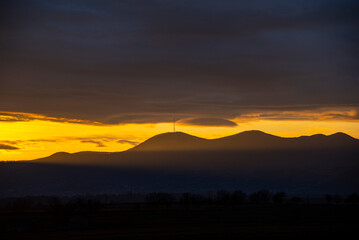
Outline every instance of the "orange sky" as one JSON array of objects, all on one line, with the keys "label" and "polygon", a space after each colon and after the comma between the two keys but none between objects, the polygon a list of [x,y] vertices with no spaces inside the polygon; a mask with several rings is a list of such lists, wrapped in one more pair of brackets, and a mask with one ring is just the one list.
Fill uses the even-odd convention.
[{"label": "orange sky", "polygon": [[[106,125],[97,123],[89,124],[85,121],[64,119],[57,119],[39,115],[35,115],[35,120],[13,121],[3,118],[0,122],[0,144],[19,148],[15,150],[10,150],[0,149],[0,160],[28,160],[47,156],[56,152],[63,151],[69,152],[88,151],[122,151],[131,147],[135,144],[141,142],[154,135],[165,132],[172,131],[173,127],[172,123],[144,124],[130,124]],[[339,131],[344,132],[354,137],[359,138],[359,121],[337,120],[278,120],[264,119],[264,120],[252,118],[245,121],[242,119],[230,119],[238,124],[236,127],[215,127],[186,125],[183,123],[177,123],[176,131],[182,131],[197,136],[208,138],[216,138],[225,136],[248,130],[260,130],[272,134],[285,137],[291,137],[316,134],[320,133],[325,134],[332,134]]]},{"label": "orange sky", "polygon": [[259,130],[281,136],[297,136],[321,133],[328,134],[341,131],[359,138],[359,86],[358,75],[359,63],[357,38],[358,26],[358,1],[305,1],[301,0],[283,1],[239,1],[137,1],[100,1],[18,1],[6,0],[1,2],[0,41],[0,160],[22,160],[43,157],[59,151],[75,152],[87,150],[96,151],[122,151],[158,133],[172,131],[171,121],[174,116],[179,119],[178,130],[201,137],[212,138],[225,136],[248,130]]}]

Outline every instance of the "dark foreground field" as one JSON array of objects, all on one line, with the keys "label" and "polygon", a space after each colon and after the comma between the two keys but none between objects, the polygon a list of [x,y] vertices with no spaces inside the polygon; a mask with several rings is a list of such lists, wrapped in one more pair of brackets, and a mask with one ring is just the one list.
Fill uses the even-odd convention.
[{"label": "dark foreground field", "polygon": [[40,204],[30,207],[21,207],[21,201],[1,208],[0,219],[1,239],[137,239],[261,239],[265,238],[284,239],[302,239],[306,237],[336,237],[340,239],[352,233],[356,234],[359,227],[359,205],[347,203],[336,204],[334,203],[310,204],[298,201],[277,204],[273,203],[260,203],[256,204],[249,202],[238,204],[229,204],[213,202],[191,204],[182,202],[168,203],[140,203],[100,204],[94,201],[88,201],[81,204],[59,204],[57,199],[51,199],[52,203],[46,206]]}]

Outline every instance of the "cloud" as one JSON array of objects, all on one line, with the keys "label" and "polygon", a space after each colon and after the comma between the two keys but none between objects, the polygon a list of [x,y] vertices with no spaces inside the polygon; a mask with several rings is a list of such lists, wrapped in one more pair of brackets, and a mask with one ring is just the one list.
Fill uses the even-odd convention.
[{"label": "cloud", "polygon": [[139,113],[135,114],[119,114],[111,115],[101,120],[105,123],[108,124],[117,124],[136,123],[161,123],[172,122],[174,118],[179,119],[185,118],[191,116],[189,115],[180,114],[160,113]]},{"label": "cloud", "polygon": [[[135,124],[156,123],[172,123],[174,118],[180,123],[189,125],[208,126],[221,126],[232,127],[237,126],[235,122],[225,119],[227,118],[242,122],[247,122],[261,120],[316,120],[359,121],[359,106],[338,106],[334,105],[330,107],[315,104],[307,105],[262,106],[250,105],[252,106],[237,106],[239,107],[221,105],[219,106],[210,106],[206,109],[207,105],[202,104],[200,111],[196,111],[197,107],[194,103],[193,106],[187,108],[187,114],[175,113],[171,114],[167,113],[148,113],[126,114],[114,114],[104,117],[97,117],[102,121],[82,120],[51,117],[38,114],[22,113],[0,112],[0,121],[10,122],[38,120],[77,124],[99,125]],[[64,137],[70,140],[91,140],[112,141],[116,138],[105,136],[91,136],[82,138]],[[31,139],[26,142],[58,141],[61,139]],[[235,112],[232,108],[236,108]],[[177,111],[181,112],[181,108]],[[223,116],[223,118],[216,117]],[[201,115],[207,115],[202,117]]]},{"label": "cloud", "polygon": [[59,139],[28,139],[24,140],[0,140],[0,143],[11,144],[16,144],[14,145],[25,143],[31,143],[48,142],[58,142],[61,140]]},{"label": "cloud", "polygon": [[106,147],[101,141],[87,140],[82,140],[81,143],[92,143],[97,145],[97,147]]},{"label": "cloud", "polygon": [[138,144],[139,142],[127,140],[118,140],[117,143],[124,144],[129,144],[134,146]]},{"label": "cloud", "polygon": [[21,147],[31,145],[36,145],[40,143],[58,143],[72,141],[79,141],[83,143],[90,143],[97,144],[99,148],[100,147],[105,147],[104,142],[113,142],[117,140],[117,137],[107,136],[90,136],[86,137],[66,136],[59,136],[55,138],[45,139],[31,139],[19,140],[21,139],[15,140],[0,140],[0,145],[20,145]]},{"label": "cloud", "polygon": [[181,124],[190,125],[202,126],[217,127],[233,127],[237,126],[237,123],[234,122],[226,119],[216,118],[191,118],[189,119],[184,119],[180,121]]},{"label": "cloud", "polygon": [[359,33],[357,26],[359,3],[353,0],[283,1],[276,0],[218,1],[199,0],[195,1],[147,1],[143,0],[129,1],[20,1],[5,0],[1,2],[0,27],[0,69],[1,73],[0,92],[0,107],[1,111],[36,113],[44,117],[25,115],[2,115],[1,121],[18,121],[43,120],[87,124],[150,123],[170,121],[172,115],[178,115],[189,118],[217,118],[232,119],[251,112],[266,114],[277,110],[290,111],[299,104],[305,110],[311,110],[313,105],[321,107],[359,106],[359,66],[357,44]]},{"label": "cloud", "polygon": [[292,111],[288,110],[284,111],[272,111],[254,112],[242,114],[235,119],[240,122],[245,122],[261,120],[299,120],[332,121],[354,121],[359,122],[359,110],[354,108],[321,108],[323,109],[306,110]]},{"label": "cloud", "polygon": [[17,150],[20,149],[14,146],[4,144],[0,144],[0,150]]},{"label": "cloud", "polygon": [[0,111],[0,121],[7,122],[31,121],[32,121],[36,120],[58,122],[67,123],[86,124],[95,125],[101,124],[98,122],[94,122],[87,120],[73,119],[63,118],[51,117],[38,114],[30,113],[10,112],[8,112]]}]

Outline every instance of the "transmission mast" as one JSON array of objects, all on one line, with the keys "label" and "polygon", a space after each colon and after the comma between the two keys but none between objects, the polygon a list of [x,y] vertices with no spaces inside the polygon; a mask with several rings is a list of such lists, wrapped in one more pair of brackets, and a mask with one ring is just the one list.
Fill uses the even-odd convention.
[{"label": "transmission mast", "polygon": [[175,127],[176,120],[174,116],[173,119],[173,132],[176,132],[176,127],[175,129],[176,125]]}]

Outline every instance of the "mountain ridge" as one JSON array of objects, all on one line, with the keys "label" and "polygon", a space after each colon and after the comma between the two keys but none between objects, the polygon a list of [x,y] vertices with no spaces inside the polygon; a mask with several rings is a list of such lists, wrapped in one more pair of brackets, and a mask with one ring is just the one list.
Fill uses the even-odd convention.
[{"label": "mountain ridge", "polygon": [[[352,147],[352,145],[359,145],[359,140],[352,137],[344,133],[339,132],[331,135],[315,134],[310,136],[290,137],[282,137],[270,134],[257,130],[251,130],[242,132],[232,135],[214,139],[210,139],[200,138],[186,133],[180,132],[165,133],[157,135],[149,139],[129,150],[132,151],[143,151],[150,150],[154,151],[163,150],[237,150],[274,149],[279,149],[322,148],[324,149],[329,147],[340,148]],[[182,141],[188,141],[185,145]]]},{"label": "mountain ridge", "polygon": [[[293,138],[284,138],[257,131],[240,133],[217,139],[203,139],[184,133],[166,133],[155,136],[145,141],[134,149],[121,152],[86,152],[68,153],[60,152],[48,157],[31,161],[17,162],[1,165],[0,170],[0,180],[7,183],[0,191],[0,196],[59,194],[68,194],[141,191],[145,192],[162,191],[214,191],[220,189],[242,189],[246,191],[265,189],[280,191],[291,191],[299,193],[306,193],[351,192],[356,191],[359,184],[359,140],[344,134],[320,135],[305,136]],[[177,143],[180,141],[187,142],[178,148]]]},{"label": "mountain ridge", "polygon": [[148,139],[134,147],[121,152],[108,152],[86,151],[73,153],[59,152],[53,154],[47,157],[31,160],[37,162],[53,162],[68,160],[63,162],[70,162],[79,158],[87,158],[82,160],[77,160],[82,162],[89,161],[96,161],[97,157],[101,157],[102,159],[106,159],[126,153],[153,151],[157,152],[176,151],[228,151],[259,150],[291,150],[334,149],[359,149],[359,140],[347,134],[340,132],[328,135],[320,134],[316,134],[308,136],[290,137],[282,137],[270,134],[257,130],[240,132],[236,134],[214,139],[208,139],[195,136],[182,132],[169,132],[156,135]]}]

